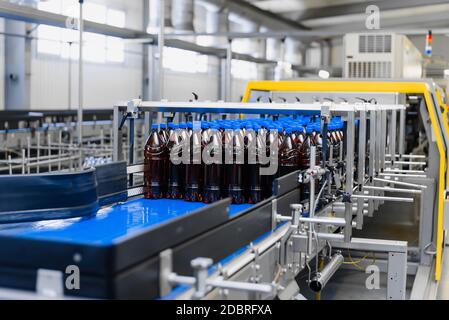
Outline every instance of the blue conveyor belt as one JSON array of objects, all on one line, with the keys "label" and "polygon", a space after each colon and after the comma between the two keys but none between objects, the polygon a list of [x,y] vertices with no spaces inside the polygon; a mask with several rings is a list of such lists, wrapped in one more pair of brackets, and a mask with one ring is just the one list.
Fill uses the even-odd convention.
[{"label": "blue conveyor belt", "polygon": [[[0,236],[9,236],[20,237],[35,240],[41,240],[102,246],[108,246],[119,242],[124,237],[143,230],[154,227],[169,220],[192,212],[207,205],[205,203],[187,202],[180,200],[172,200],[166,199],[156,200],[138,199],[99,210],[96,216],[85,218],[79,218],[63,220],[45,221],[29,223],[24,223],[0,226]],[[251,207],[248,203],[241,205],[231,205],[230,210],[230,218],[242,212]]]}]

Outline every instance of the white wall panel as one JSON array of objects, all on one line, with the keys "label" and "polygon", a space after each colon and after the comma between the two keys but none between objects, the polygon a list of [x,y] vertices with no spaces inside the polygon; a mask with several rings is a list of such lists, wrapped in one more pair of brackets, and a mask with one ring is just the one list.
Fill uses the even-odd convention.
[{"label": "white wall panel", "polygon": [[165,72],[164,91],[164,98],[173,101],[186,101],[193,98],[192,91],[199,95],[199,99],[203,101],[206,100],[217,100],[219,90],[217,76],[213,74],[200,74],[178,73],[167,71]]}]

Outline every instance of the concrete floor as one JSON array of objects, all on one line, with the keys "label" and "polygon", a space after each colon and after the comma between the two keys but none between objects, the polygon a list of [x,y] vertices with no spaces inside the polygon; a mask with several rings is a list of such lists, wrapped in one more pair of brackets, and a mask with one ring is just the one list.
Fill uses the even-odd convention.
[{"label": "concrete floor", "polygon": [[[322,294],[322,299],[329,300],[383,300],[386,296],[386,274],[381,275],[380,290],[367,290],[364,285],[366,274],[357,270],[345,269],[340,269],[335,275],[333,280],[328,285]],[[444,251],[443,260],[442,277],[439,284],[437,298],[439,300],[449,300],[449,245],[447,245]],[[406,298],[409,299],[411,288],[413,284],[414,277],[409,276],[407,280],[407,293]]]},{"label": "concrete floor", "polygon": [[[339,269],[330,283],[326,287],[322,294],[322,300],[385,300],[387,293],[386,286],[387,288],[387,275],[383,272],[380,277],[380,288],[376,290],[368,290],[365,285],[367,274],[356,269]],[[409,299],[410,294],[413,283],[413,277],[409,276],[407,280],[406,295],[406,299]]]}]

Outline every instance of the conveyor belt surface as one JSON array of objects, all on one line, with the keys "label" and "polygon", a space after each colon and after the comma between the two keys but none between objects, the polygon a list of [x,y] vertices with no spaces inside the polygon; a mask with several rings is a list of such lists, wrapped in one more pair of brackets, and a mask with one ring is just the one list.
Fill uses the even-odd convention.
[{"label": "conveyor belt surface", "polygon": [[[0,236],[11,236],[25,238],[32,240],[42,240],[101,246],[108,246],[120,241],[121,238],[156,226],[171,219],[190,213],[207,205],[206,204],[197,202],[187,202],[180,200],[173,200],[165,199],[157,200],[138,199],[99,210],[96,216],[85,218],[79,218],[63,220],[45,221],[29,223],[23,223],[0,226]],[[248,204],[230,206],[230,218],[252,206]]]}]

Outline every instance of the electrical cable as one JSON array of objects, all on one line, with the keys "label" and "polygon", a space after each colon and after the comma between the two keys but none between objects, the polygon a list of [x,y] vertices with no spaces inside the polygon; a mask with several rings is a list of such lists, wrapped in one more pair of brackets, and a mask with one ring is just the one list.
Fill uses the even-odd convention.
[{"label": "electrical cable", "polygon": [[[350,261],[351,262],[344,262],[341,264],[352,265],[356,268],[362,271],[364,271],[364,269],[363,268],[359,266],[359,264],[366,260],[369,254],[367,253],[361,258],[360,259],[355,261],[353,260],[349,250],[348,251],[348,257]],[[372,260],[371,265],[375,264],[376,260],[376,257],[374,252],[372,252]]]}]

